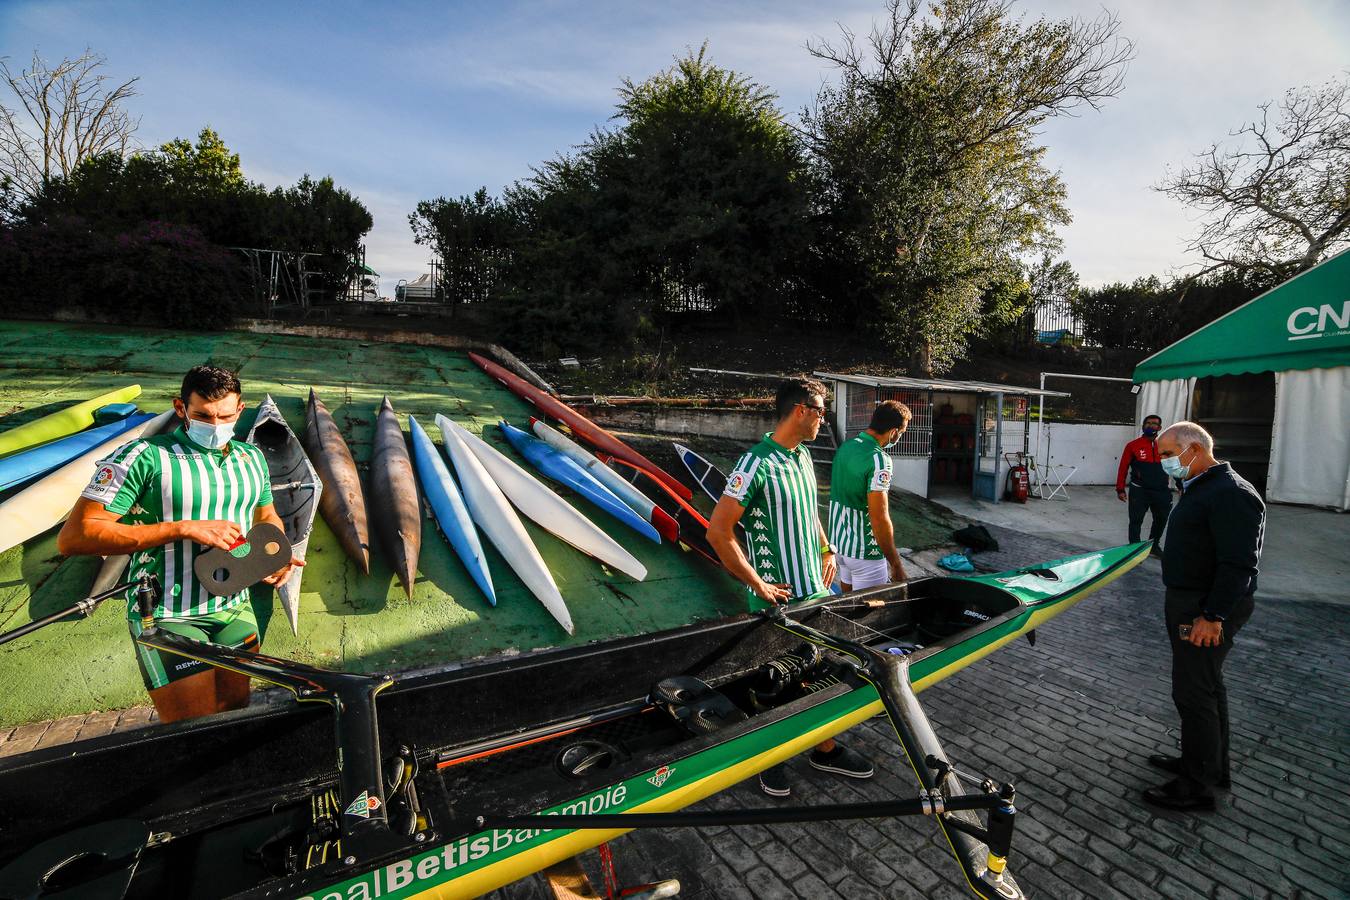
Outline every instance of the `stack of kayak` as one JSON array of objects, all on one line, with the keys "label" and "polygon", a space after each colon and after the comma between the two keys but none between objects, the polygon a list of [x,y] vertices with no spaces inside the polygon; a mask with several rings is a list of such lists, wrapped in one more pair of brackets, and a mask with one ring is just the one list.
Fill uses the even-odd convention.
[{"label": "stack of kayak", "polygon": [[[440,453],[422,423],[410,415],[407,440],[389,398],[385,397],[377,413],[367,485],[363,485],[353,453],[329,410],[311,388],[302,432],[293,431],[269,394],[260,405],[245,439],[260,448],[268,462],[275,508],[297,556],[304,559],[315,516],[322,514],[344,551],[364,574],[369,574],[373,539],[411,600],[421,548],[422,502],[489,605],[496,606],[497,594],[480,533],[566,632],[575,632],[570,610],[522,517],[613,570],[639,581],[647,577],[645,565],[587,516],[598,512],[655,543],[680,543],[717,562],[706,540],[707,521],[690,503],[691,491],[646,457],[555,398],[478,354],[469,354],[476,365],[571,432],[571,437],[539,418],[531,419],[528,431],[503,421],[497,426],[506,444],[534,471],[528,471],[483,438],[443,415],[434,416],[445,456]],[[140,394],[134,384],[0,433],[0,491],[21,487],[0,502],[0,552],[17,545],[64,521],[99,461],[128,441],[170,431],[176,423],[172,410],[155,417],[128,402]],[[277,593],[292,629],[298,633],[301,568]],[[125,575],[128,558],[108,557],[95,581],[95,591],[108,589]],[[549,486],[556,485],[586,502],[579,509]]]},{"label": "stack of kayak", "polygon": [[0,553],[24,542],[63,521],[94,471],[94,464],[128,441],[133,440],[165,421],[172,413],[156,416],[138,410],[132,402],[141,393],[140,385],[131,385],[72,405],[0,433],[0,490],[7,493],[0,505]]}]

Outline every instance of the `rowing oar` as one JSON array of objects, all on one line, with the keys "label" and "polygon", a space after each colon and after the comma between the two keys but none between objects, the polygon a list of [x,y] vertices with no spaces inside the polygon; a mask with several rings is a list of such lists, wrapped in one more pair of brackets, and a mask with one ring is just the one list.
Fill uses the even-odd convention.
[{"label": "rowing oar", "polygon": [[13,630],[0,634],[0,645],[31,633],[54,622],[64,619],[70,616],[89,617],[103,601],[120,593],[125,595],[127,591],[138,586],[140,579],[120,584],[104,592],[86,598],[62,610],[40,618]]}]

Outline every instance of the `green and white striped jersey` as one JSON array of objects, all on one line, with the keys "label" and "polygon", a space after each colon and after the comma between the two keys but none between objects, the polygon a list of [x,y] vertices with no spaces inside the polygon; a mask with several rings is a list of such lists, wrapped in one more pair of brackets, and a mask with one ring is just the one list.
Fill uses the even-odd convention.
[{"label": "green and white striped jersey", "polygon": [[[729,475],[724,495],[737,500],[746,510],[740,521],[745,530],[747,558],[764,581],[773,584],[786,584],[791,588],[793,600],[824,595],[817,483],[809,450],[803,444],[790,451],[766,434],[761,442],[742,455]],[[767,605],[751,592],[751,608],[761,608]]]},{"label": "green and white striped jersey", "polygon": [[837,449],[832,465],[828,536],[831,544],[840,555],[856,559],[882,559],[883,555],[873,533],[868,507],[868,494],[872,492],[888,492],[892,476],[892,460],[870,433],[863,431]]},{"label": "green and white striped jersey", "polygon": [[[81,495],[120,515],[126,524],[152,524],[170,521],[203,520],[230,520],[247,532],[252,526],[256,509],[273,503],[267,462],[258,447],[234,439],[228,446],[229,453],[204,448],[190,440],[181,427],[170,434],[131,441],[97,464],[93,478]],[[128,576],[157,575],[164,591],[155,615],[166,617],[200,615],[225,610],[249,599],[248,589],[229,597],[210,596],[192,573],[196,555],[208,549],[189,540],[181,540],[133,554]]]}]

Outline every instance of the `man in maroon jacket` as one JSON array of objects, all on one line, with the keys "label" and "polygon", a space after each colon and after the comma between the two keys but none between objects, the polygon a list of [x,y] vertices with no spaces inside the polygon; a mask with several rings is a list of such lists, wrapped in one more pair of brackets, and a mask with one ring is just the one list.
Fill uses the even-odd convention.
[{"label": "man in maroon jacket", "polygon": [[[1116,485],[1118,499],[1124,502],[1128,500],[1129,528],[1129,542],[1139,542],[1145,512],[1152,512],[1150,538],[1154,545],[1152,554],[1161,556],[1160,541],[1171,510],[1172,492],[1168,477],[1163,470],[1157,448],[1156,438],[1161,428],[1161,418],[1155,414],[1144,417],[1142,435],[1126,444],[1120,460]],[[1127,473],[1129,486],[1127,498]]]}]

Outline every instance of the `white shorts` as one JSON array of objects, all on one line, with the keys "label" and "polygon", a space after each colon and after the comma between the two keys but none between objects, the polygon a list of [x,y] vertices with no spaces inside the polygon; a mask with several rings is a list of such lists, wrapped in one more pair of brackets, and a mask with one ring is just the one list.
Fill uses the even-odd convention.
[{"label": "white shorts", "polygon": [[848,584],[855,590],[887,584],[891,580],[887,560],[883,558],[875,560],[852,558],[838,553],[838,577],[841,583]]}]

